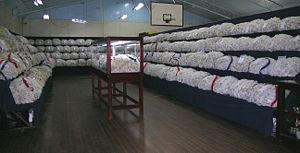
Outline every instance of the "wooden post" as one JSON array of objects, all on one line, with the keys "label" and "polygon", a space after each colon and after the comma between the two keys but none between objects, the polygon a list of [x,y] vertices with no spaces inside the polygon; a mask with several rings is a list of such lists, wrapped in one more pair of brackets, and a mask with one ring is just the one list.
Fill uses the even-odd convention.
[{"label": "wooden post", "polygon": [[144,79],[140,78],[139,83],[139,109],[140,117],[142,118],[144,114],[144,110],[143,97],[143,80]]},{"label": "wooden post", "polygon": [[122,92],[123,96],[123,105],[127,105],[127,86],[126,82],[123,82],[123,94]]},{"label": "wooden post", "polygon": [[111,120],[112,118],[112,110],[113,112],[112,105],[112,83],[110,79],[108,82],[108,119]]}]

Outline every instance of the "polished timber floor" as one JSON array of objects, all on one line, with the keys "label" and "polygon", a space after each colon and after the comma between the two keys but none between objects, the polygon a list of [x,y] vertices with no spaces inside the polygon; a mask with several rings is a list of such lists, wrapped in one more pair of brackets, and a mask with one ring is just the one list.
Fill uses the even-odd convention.
[{"label": "polished timber floor", "polygon": [[[233,123],[206,113],[196,108],[182,104],[168,97],[166,97],[150,89],[145,89],[145,113],[143,121],[138,119],[127,111],[121,111],[115,112],[112,121],[107,121],[106,107],[100,107],[97,98],[93,100],[92,96],[89,76],[85,75],[79,76],[57,76],[54,78],[52,91],[48,100],[45,104],[44,112],[39,127],[34,129],[16,130],[5,131],[0,133],[0,153],[124,153],[141,153],[145,152],[150,153],[295,153],[300,152],[297,148],[285,143],[278,143],[271,138],[263,136],[253,131]],[[134,86],[130,86],[129,91],[131,95],[136,96],[137,91]]]}]

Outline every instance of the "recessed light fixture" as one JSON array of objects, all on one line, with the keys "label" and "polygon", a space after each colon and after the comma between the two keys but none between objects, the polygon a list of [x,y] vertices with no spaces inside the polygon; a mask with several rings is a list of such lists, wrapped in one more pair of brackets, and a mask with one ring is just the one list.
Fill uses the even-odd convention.
[{"label": "recessed light fixture", "polygon": [[124,6],[127,7],[129,6],[129,3],[125,3]]},{"label": "recessed light fixture", "polygon": [[125,20],[128,16],[125,14],[120,17],[121,20]]},{"label": "recessed light fixture", "polygon": [[39,5],[43,5],[43,4],[42,0],[36,0]]},{"label": "recessed light fixture", "polygon": [[35,1],[32,3],[36,6],[38,6],[38,3]]},{"label": "recessed light fixture", "polygon": [[45,20],[49,20],[50,18],[48,14],[47,13],[43,15],[43,19]]},{"label": "recessed light fixture", "polygon": [[43,4],[42,0],[34,0],[33,3],[35,6],[43,5]]},{"label": "recessed light fixture", "polygon": [[137,11],[141,9],[144,5],[143,3],[138,3],[134,8],[135,11]]},{"label": "recessed light fixture", "polygon": [[78,19],[72,19],[72,22],[77,23],[86,23],[87,21],[86,20]]}]

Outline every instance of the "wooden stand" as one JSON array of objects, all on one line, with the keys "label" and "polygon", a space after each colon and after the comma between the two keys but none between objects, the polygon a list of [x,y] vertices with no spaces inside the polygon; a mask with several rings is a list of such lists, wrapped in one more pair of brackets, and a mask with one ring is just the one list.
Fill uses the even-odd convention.
[{"label": "wooden stand", "polygon": [[[143,117],[143,111],[144,113],[143,106],[143,77],[140,73],[122,74],[112,74],[110,78],[104,76],[106,76],[104,72],[98,71],[97,73],[93,73],[92,76],[92,92],[97,94],[99,98],[99,100],[104,102],[108,107],[108,119],[111,120],[112,118],[112,113],[114,110],[133,109],[139,109],[139,113],[140,117]],[[127,84],[130,83],[137,83],[139,90],[139,94],[138,92],[139,97],[138,100],[136,100],[128,95],[127,90]],[[123,88],[122,91],[116,87],[116,83],[121,83]],[[117,105],[113,106],[113,100],[114,100],[120,104],[121,105]],[[103,85],[102,81],[106,81],[107,86]],[[107,94],[103,94],[103,90],[107,90]],[[118,97],[123,97],[122,101],[116,98]],[[98,81],[97,84],[99,85],[96,85],[96,80]],[[107,101],[106,102],[105,97],[107,97]]]},{"label": "wooden stand", "polygon": [[285,125],[285,120],[284,120],[286,116],[291,116],[297,119],[300,119],[300,113],[293,112],[292,110],[288,110],[286,107],[285,96],[285,90],[288,89],[288,90],[300,92],[300,84],[294,81],[282,81],[278,83],[278,91],[277,95],[279,99],[278,100],[278,104],[276,114],[276,136],[278,140],[281,140],[283,138],[287,138],[293,140],[295,140],[300,143],[300,140],[296,138],[296,136],[289,133],[283,128],[287,125]]}]

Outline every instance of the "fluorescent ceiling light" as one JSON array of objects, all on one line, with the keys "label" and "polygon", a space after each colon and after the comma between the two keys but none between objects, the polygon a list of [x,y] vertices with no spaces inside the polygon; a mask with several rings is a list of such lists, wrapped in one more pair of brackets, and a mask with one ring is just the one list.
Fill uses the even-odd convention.
[{"label": "fluorescent ceiling light", "polygon": [[136,11],[140,10],[144,5],[143,3],[137,3],[139,4],[135,6],[134,9]]},{"label": "fluorescent ceiling light", "polygon": [[35,2],[34,0],[33,4],[36,6],[38,6],[39,5],[36,0]]},{"label": "fluorescent ceiling light", "polygon": [[129,6],[129,3],[125,3],[124,6],[127,7]]},{"label": "fluorescent ceiling light", "polygon": [[86,20],[78,19],[72,19],[72,22],[77,23],[86,23],[87,21]]},{"label": "fluorescent ceiling light", "polygon": [[[129,44],[127,43],[131,43],[131,41],[114,41],[116,42],[112,42],[111,45],[111,46],[115,46],[127,44],[129,45],[126,46],[133,45],[137,45],[135,44]],[[105,47],[108,45],[104,44],[101,46]]]},{"label": "fluorescent ceiling light", "polygon": [[124,15],[122,15],[120,19],[123,20],[127,18],[128,17],[125,13]]},{"label": "fluorescent ceiling light", "polygon": [[44,14],[43,17],[44,20],[49,20],[50,18],[48,14]]},{"label": "fluorescent ceiling light", "polygon": [[43,5],[43,4],[42,0],[36,0],[36,1],[39,5]]}]

